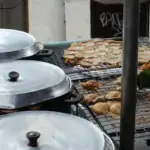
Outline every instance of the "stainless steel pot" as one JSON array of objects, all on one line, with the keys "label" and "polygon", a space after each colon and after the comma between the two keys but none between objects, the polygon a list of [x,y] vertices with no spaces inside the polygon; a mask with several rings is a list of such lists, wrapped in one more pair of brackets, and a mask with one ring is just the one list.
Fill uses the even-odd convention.
[{"label": "stainless steel pot", "polygon": [[[70,79],[64,72],[62,69],[54,65],[43,62],[38,61],[18,60],[16,61],[2,63],[0,63],[0,108],[7,109],[13,109],[25,107],[35,105],[43,102],[57,100],[58,102],[62,101],[60,99],[61,96],[68,95],[66,98],[68,102],[73,103],[80,101],[82,98],[81,94],[76,96],[72,91],[73,87],[72,83]],[[68,100],[72,95],[72,99]],[[62,99],[63,102],[65,100],[63,99]]]},{"label": "stainless steel pot", "polygon": [[22,58],[31,56],[37,53],[41,50],[43,49],[43,45],[39,42],[31,35],[27,33],[21,31],[9,29],[0,29],[0,61],[3,61],[14,60]]},{"label": "stainless steel pot", "polygon": [[0,148],[3,150],[59,150],[104,150],[104,146],[105,142],[104,137],[102,131],[98,129],[95,125],[88,121],[71,115],[61,113],[42,111],[28,111],[24,112],[14,113],[4,116],[0,121]]}]

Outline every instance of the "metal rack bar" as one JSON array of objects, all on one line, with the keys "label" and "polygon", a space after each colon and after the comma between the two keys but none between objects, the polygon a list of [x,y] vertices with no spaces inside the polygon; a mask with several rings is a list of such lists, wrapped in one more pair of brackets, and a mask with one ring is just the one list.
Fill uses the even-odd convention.
[{"label": "metal rack bar", "polygon": [[140,4],[139,0],[125,0],[124,5],[124,43],[123,62],[123,82],[122,101],[121,119],[120,132],[120,149],[123,150],[134,150],[134,140],[135,124],[135,120],[136,100],[136,81],[137,71],[138,43],[139,23],[139,8]]}]

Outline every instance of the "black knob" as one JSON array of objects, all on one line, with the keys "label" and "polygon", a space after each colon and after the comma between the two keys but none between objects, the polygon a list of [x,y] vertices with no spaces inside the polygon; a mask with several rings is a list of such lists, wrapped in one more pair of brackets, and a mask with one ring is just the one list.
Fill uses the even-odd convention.
[{"label": "black knob", "polygon": [[10,74],[7,76],[9,76],[9,80],[12,82],[13,82],[17,81],[19,77],[19,73],[14,71],[8,73]]},{"label": "black knob", "polygon": [[31,131],[33,132],[28,132],[26,135],[29,141],[28,145],[32,147],[37,147],[38,145],[38,141],[37,143],[39,136],[40,138],[40,133],[38,132]]},{"label": "black knob", "polygon": [[146,142],[147,146],[150,146],[150,139],[147,139]]}]

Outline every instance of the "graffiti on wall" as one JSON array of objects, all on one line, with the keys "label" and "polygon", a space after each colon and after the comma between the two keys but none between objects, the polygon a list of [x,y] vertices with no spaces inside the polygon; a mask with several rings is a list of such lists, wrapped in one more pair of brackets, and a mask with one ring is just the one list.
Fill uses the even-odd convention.
[{"label": "graffiti on wall", "polygon": [[123,13],[119,12],[112,12],[114,13],[108,12],[102,12],[100,15],[100,21],[103,28],[109,25],[111,25],[112,30],[116,32],[114,34],[113,36],[115,37],[120,36],[122,35],[123,25],[123,18],[122,20],[123,16]]}]

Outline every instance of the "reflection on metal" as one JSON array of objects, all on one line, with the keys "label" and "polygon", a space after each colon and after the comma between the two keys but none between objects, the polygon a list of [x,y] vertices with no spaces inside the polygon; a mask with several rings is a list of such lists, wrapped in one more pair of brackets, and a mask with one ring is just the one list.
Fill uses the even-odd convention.
[{"label": "reflection on metal", "polygon": [[136,100],[136,81],[137,71],[138,43],[139,25],[139,21],[140,5],[139,0],[125,0],[124,7],[124,43],[123,62],[123,79],[122,104],[121,117],[120,136],[120,150],[134,150],[134,140],[135,124],[135,120]]}]

